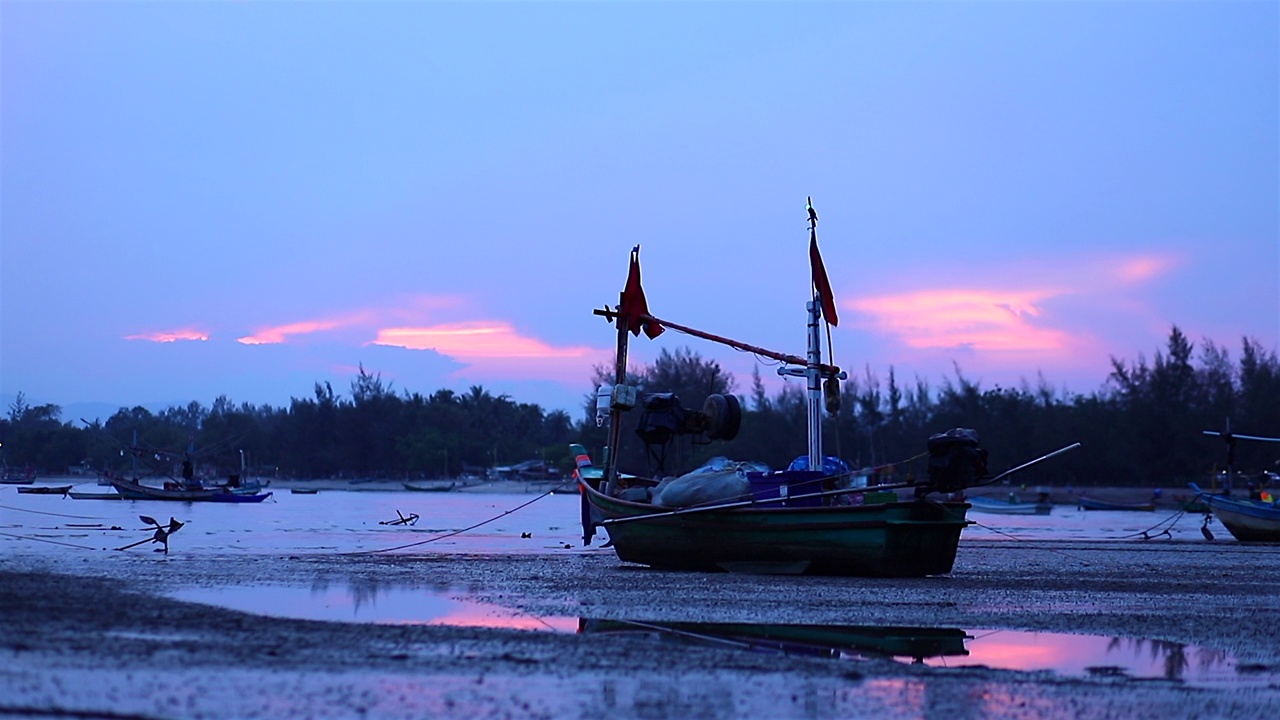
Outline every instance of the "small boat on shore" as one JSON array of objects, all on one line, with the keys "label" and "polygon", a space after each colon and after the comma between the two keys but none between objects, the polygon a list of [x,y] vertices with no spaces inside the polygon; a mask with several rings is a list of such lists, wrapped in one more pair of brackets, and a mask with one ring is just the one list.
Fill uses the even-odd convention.
[{"label": "small boat on shore", "polygon": [[320,491],[318,488],[308,487],[295,487],[290,490],[291,494],[312,495],[316,494]]},{"label": "small boat on shore", "polygon": [[1234,498],[1223,494],[1213,494],[1202,491],[1194,482],[1189,486],[1209,507],[1235,539],[1244,542],[1280,542],[1280,503],[1255,499]]},{"label": "small boat on shore", "polygon": [[966,500],[972,505],[972,511],[997,514],[1016,515],[1049,515],[1053,508],[1052,503],[1046,500],[1039,500],[1032,502],[1021,502],[1014,498],[1002,500],[997,498],[977,497],[970,497]]},{"label": "small boat on shore", "polygon": [[[672,483],[664,487],[655,479],[633,477],[622,480],[615,463],[618,453],[607,453],[601,478],[589,478],[583,471],[590,460],[576,459],[583,504],[584,541],[589,543],[597,527],[604,527],[620,560],[662,569],[758,573],[917,577],[951,572],[969,503],[926,499],[929,491],[950,492],[975,484],[986,475],[986,451],[978,447],[976,432],[959,429],[930,438],[931,457],[928,482],[854,488],[851,473],[830,470],[822,448],[821,416],[825,408],[834,408],[843,370],[822,360],[820,324],[837,325],[836,305],[816,246],[816,213],[809,206],[812,291],[807,303],[808,348],[806,357],[776,353],[651,316],[640,284],[639,247],[632,249],[628,277],[617,308],[593,311],[618,329],[614,384],[599,387],[596,398],[598,422],[609,422],[609,448],[619,448],[623,411],[642,408],[641,427],[655,428],[650,434],[640,433],[653,457],[666,457],[665,448],[679,435],[731,441],[737,434],[741,413],[736,396],[711,395],[701,413],[683,408],[671,393],[643,394],[626,382],[627,333],[654,338],[667,328],[766,357],[788,366],[778,372],[804,378],[808,388],[808,452],[802,467],[775,472],[755,472],[739,468],[719,471],[727,487],[746,492],[683,503],[670,501]],[[916,497],[903,502],[890,491],[912,485]]]},{"label": "small boat on shore", "polygon": [[1132,511],[1151,512],[1155,510],[1155,504],[1153,500],[1144,502],[1115,502],[1082,496],[1077,499],[1078,509],[1089,511]]},{"label": "small boat on shore", "polygon": [[63,485],[59,486],[25,486],[17,488],[17,492],[21,494],[36,494],[59,495],[66,495],[71,489],[72,485]]}]

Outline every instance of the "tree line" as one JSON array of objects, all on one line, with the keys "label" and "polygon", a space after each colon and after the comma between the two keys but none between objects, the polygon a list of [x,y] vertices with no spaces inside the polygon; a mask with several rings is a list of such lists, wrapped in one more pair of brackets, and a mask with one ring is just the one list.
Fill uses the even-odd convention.
[{"label": "tree line", "polygon": [[[936,387],[918,377],[904,382],[891,367],[883,378],[869,368],[851,374],[838,390],[840,412],[823,420],[824,453],[899,480],[924,474],[923,454],[928,436],[957,426],[976,430],[990,455],[989,466],[996,473],[1077,441],[1082,447],[1023,473],[1017,482],[1050,485],[1184,485],[1225,467],[1228,449],[1221,438],[1204,435],[1204,430],[1224,430],[1228,418],[1235,433],[1280,436],[1280,366],[1275,351],[1244,337],[1238,361],[1208,338],[1197,347],[1174,325],[1164,347],[1149,361],[1112,359],[1111,373],[1101,389],[1085,394],[1058,393],[1043,376],[1014,388],[983,388],[957,368]],[[596,424],[595,387],[612,384],[612,367],[597,366],[579,419],[473,386],[464,394],[442,389],[428,395],[396,390],[361,367],[346,396],[336,393],[329,383],[316,384],[311,397],[292,399],[288,407],[234,403],[224,395],[207,407],[195,402],[154,413],[142,407],[123,408],[104,422],[62,421],[58,405],[30,406],[21,393],[0,422],[0,450],[6,465],[59,474],[76,465],[94,472],[131,472],[140,455],[163,460],[186,453],[220,473],[234,472],[245,462],[255,474],[305,478],[350,477],[445,477],[538,458],[568,474],[574,467],[568,444],[582,443],[600,463],[608,430]],[[701,435],[678,437],[667,449],[667,471],[686,471],[716,456],[761,462],[780,470],[806,451],[806,401],[803,381],[789,382],[770,395],[756,370],[741,393],[732,374],[688,348],[662,351],[653,364],[629,369],[627,381],[645,392],[673,392],[685,409],[701,410],[711,394],[734,395],[742,407],[740,432],[730,441],[708,441]],[[625,413],[619,465],[624,472],[645,473],[656,458],[633,434],[642,411]],[[1280,444],[1241,441],[1236,444],[1235,468],[1253,472],[1279,470]]]}]

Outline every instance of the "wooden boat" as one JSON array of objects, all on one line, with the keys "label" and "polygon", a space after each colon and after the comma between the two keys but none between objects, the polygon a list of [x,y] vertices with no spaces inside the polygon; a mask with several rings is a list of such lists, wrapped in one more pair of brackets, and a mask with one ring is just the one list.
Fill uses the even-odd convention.
[{"label": "wooden boat", "polygon": [[1046,515],[1051,513],[1053,507],[1051,503],[1046,501],[1022,502],[1014,500],[979,497],[971,497],[967,499],[973,511],[997,514],[1022,515]]},{"label": "wooden boat", "polygon": [[209,486],[191,484],[185,485],[169,482],[162,486],[146,485],[136,480],[112,479],[112,485],[123,499],[138,500],[158,500],[198,502],[251,503],[260,502],[271,496],[271,492],[259,492],[257,488],[236,488],[227,485]]},{"label": "wooden boat", "polygon": [[313,495],[319,492],[319,488],[303,487],[295,487],[290,490],[291,494],[296,494]]},{"label": "wooden boat", "polygon": [[[616,309],[594,310],[618,328],[614,384],[597,390],[597,421],[609,420],[609,447],[618,448],[622,412],[637,406],[638,390],[625,384],[628,332],[655,337],[668,328],[776,360],[785,366],[779,373],[806,378],[808,393],[808,468],[753,478],[752,491],[743,499],[673,509],[647,501],[644,494],[657,483],[637,477],[623,482],[615,463],[616,453],[607,453],[601,479],[579,478],[583,500],[584,540],[589,544],[596,527],[604,527],[620,560],[660,568],[768,573],[914,577],[950,573],[961,533],[969,503],[926,499],[929,491],[953,492],[986,476],[985,451],[977,447],[976,432],[958,430],[939,435],[937,463],[931,461],[929,482],[850,489],[848,477],[827,472],[820,431],[825,391],[830,394],[847,374],[822,360],[820,321],[837,324],[835,304],[816,244],[816,215],[810,206],[810,262],[814,290],[807,307],[808,349],[806,358],[774,352],[651,316],[640,283],[639,246],[632,250],[627,281]],[[694,432],[710,439],[733,439],[740,419],[736,398],[712,395],[702,414],[686,411],[689,422],[666,433]],[[906,501],[876,492],[913,486],[916,497]],[[868,496],[885,501],[867,503]]]},{"label": "wooden boat", "polygon": [[1280,542],[1280,504],[1251,499],[1235,498],[1224,495],[1205,493],[1193,482],[1190,487],[1209,507],[1227,529],[1237,540],[1245,542]]},{"label": "wooden boat", "polygon": [[60,486],[26,486],[17,488],[17,492],[21,494],[38,494],[61,495],[66,495],[71,489],[72,485],[64,485]]},{"label": "wooden boat", "polygon": [[1155,510],[1154,501],[1127,503],[1115,502],[1080,496],[1077,501],[1079,509],[1089,511],[1137,511],[1150,512]]}]

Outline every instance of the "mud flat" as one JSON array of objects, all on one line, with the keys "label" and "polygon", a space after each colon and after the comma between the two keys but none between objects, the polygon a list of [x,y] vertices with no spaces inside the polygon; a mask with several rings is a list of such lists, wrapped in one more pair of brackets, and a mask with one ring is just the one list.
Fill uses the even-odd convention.
[{"label": "mud flat", "polygon": [[[7,554],[0,562],[0,717],[153,718],[667,718],[1249,718],[1277,717],[1280,702],[1280,547],[1227,542],[963,542],[953,575],[919,580],[721,575],[662,572],[622,564],[608,550],[543,556],[339,555],[260,556],[123,553]],[[616,636],[445,625],[344,623],[270,617],[166,598],[175,590],[270,584],[311,587],[337,583],[370,589],[411,586],[460,589],[479,600],[534,617],[1006,629],[1086,634],[1199,646],[1232,654],[1240,681],[1203,687],[1173,679],[1138,680],[1106,673],[1078,676],[967,666],[961,658],[945,669],[876,658],[854,660],[745,651],[738,646],[677,643],[650,636]]]}]

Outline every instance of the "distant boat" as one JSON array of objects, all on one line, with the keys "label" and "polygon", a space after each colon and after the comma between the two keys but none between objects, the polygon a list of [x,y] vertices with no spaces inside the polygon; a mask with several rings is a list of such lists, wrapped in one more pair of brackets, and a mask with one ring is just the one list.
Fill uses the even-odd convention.
[{"label": "distant boat", "polygon": [[319,488],[305,487],[295,487],[290,490],[291,494],[296,494],[313,495],[319,492]]},{"label": "distant boat", "polygon": [[1090,511],[1141,511],[1148,512],[1156,510],[1154,501],[1130,503],[1115,502],[1080,496],[1077,501],[1079,509]]},{"label": "distant boat", "polygon": [[998,514],[1021,515],[1049,515],[1052,510],[1052,503],[1046,501],[1022,502],[982,497],[971,497],[967,500],[971,505],[973,511]]},{"label": "distant boat", "polygon": [[37,494],[66,495],[70,490],[72,485],[65,485],[61,486],[43,486],[21,487],[17,488],[17,492],[21,494]]},{"label": "distant boat", "polygon": [[28,485],[33,483],[35,479],[35,473],[34,468],[27,468],[24,470],[18,470],[4,466],[2,471],[0,471],[0,484]]},{"label": "distant boat", "polygon": [[73,490],[67,493],[70,498],[78,500],[120,500],[124,497],[113,489],[105,492],[87,492]]},{"label": "distant boat", "polygon": [[428,482],[424,483],[406,482],[402,482],[402,486],[407,490],[419,492],[447,492],[453,490],[456,486],[456,482],[450,482],[447,484],[440,482]]},{"label": "distant boat", "polygon": [[204,485],[183,485],[173,482],[166,482],[164,486],[146,485],[140,482],[113,478],[112,485],[124,499],[137,500],[155,500],[201,502],[246,503],[260,502],[271,496],[271,492],[260,493],[256,487],[238,488],[227,485],[208,486]]}]

